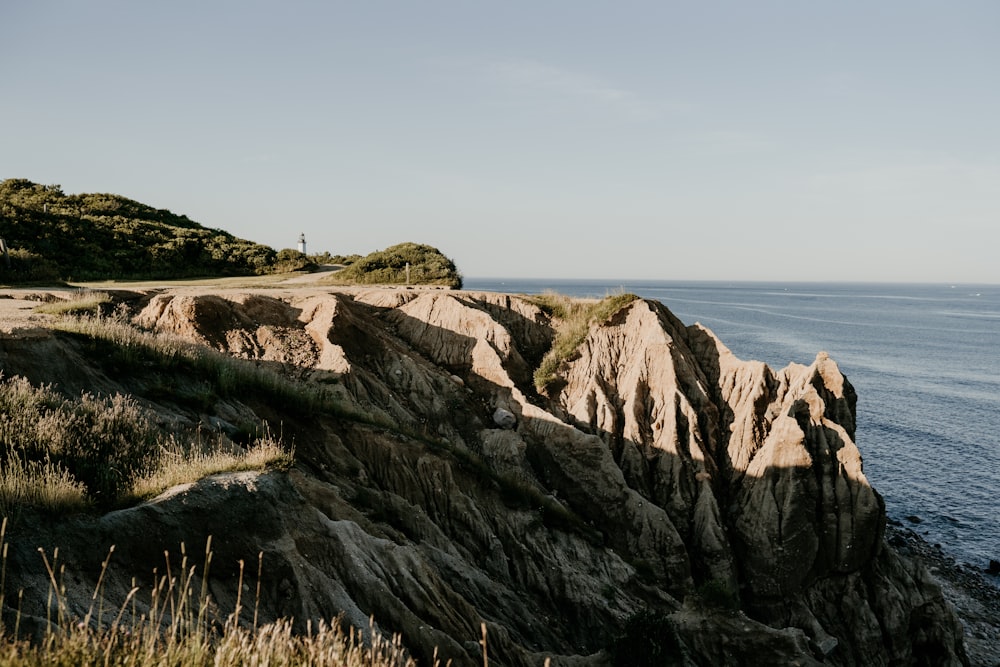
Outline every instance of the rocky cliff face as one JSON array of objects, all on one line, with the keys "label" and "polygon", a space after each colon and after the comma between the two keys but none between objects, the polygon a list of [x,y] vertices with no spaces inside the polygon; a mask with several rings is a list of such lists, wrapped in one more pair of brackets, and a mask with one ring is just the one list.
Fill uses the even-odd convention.
[{"label": "rocky cliff face", "polygon": [[[459,665],[481,664],[480,625],[486,623],[492,665],[609,664],[614,638],[635,630],[637,617],[657,617],[650,643],[667,641],[675,664],[957,665],[965,663],[961,627],[928,574],[886,546],[884,503],[865,477],[855,437],[855,393],[834,362],[821,352],[812,363],[775,371],[760,363],[740,361],[706,328],[681,324],[661,303],[638,300],[591,328],[548,397],[535,393],[530,376],[555,335],[549,316],[526,299],[499,294],[409,290],[301,291],[296,292],[133,295],[134,323],[269,365],[303,381],[324,383],[345,407],[336,414],[284,415],[250,395],[200,414],[147,397],[150,407],[224,429],[231,414],[256,415],[295,443],[297,466],[288,473],[220,475],[172,491],[147,504],[98,517],[15,527],[7,584],[38,593],[26,615],[44,618],[45,581],[35,548],[57,546],[73,577],[67,588],[85,611],[108,546],[117,544],[107,597],[126,596],[132,582],[184,542],[190,551],[212,536],[213,560],[208,583],[220,608],[235,605],[237,562],[255,563],[263,551],[261,618],[293,616],[302,628],[307,620],[340,616],[357,627],[402,634],[403,642],[424,665],[435,655]],[[82,385],[143,395],[142,377],[112,376],[72,338],[51,334],[0,341],[4,375],[22,374],[75,391]],[[37,353],[75,362],[38,363]]]}]

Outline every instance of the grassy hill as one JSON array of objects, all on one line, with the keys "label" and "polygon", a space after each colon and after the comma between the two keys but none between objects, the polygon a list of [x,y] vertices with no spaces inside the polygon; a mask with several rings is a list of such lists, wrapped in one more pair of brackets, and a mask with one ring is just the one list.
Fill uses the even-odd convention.
[{"label": "grassy hill", "polygon": [[411,284],[440,285],[458,289],[462,288],[462,278],[452,260],[445,256],[437,249],[428,245],[407,242],[398,244],[355,260],[350,265],[330,276],[327,282],[335,284]]},{"label": "grassy hill", "polygon": [[302,268],[307,262],[294,251],[276,251],[270,247],[236,237],[224,230],[207,228],[187,218],[165,209],[157,209],[116,194],[87,194],[65,195],[58,185],[40,185],[24,179],[8,179],[0,182],[0,238],[6,241],[10,263],[9,268],[0,257],[0,283],[66,280],[157,279],[260,274]]}]

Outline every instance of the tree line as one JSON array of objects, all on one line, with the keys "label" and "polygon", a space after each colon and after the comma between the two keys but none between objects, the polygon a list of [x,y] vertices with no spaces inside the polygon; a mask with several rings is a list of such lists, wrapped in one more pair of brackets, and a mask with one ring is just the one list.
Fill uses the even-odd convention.
[{"label": "tree line", "polygon": [[273,248],[237,237],[223,230],[204,227],[185,216],[152,207],[119,195],[105,193],[66,195],[58,185],[41,185],[22,178],[0,181],[0,238],[4,239],[8,250],[6,261],[0,259],[0,283],[60,280],[159,279],[262,274],[280,269],[293,270],[308,263],[304,256],[292,257],[284,250],[281,259]]}]

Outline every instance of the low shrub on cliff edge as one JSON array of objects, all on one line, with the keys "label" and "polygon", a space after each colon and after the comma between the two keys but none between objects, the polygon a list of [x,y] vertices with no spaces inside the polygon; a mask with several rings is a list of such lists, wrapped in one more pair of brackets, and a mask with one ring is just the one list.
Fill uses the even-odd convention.
[{"label": "low shrub on cliff edge", "polygon": [[133,397],[118,395],[105,398],[83,393],[79,398],[64,398],[47,386],[34,387],[24,377],[0,378],[0,516],[14,515],[23,506],[59,514],[85,510],[94,505],[104,509],[147,499],[175,484],[192,482],[214,473],[288,467],[293,457],[280,441],[267,434],[254,440],[245,450],[222,441],[207,444],[173,439],[155,427]]},{"label": "low shrub on cliff edge", "polygon": [[[154,467],[160,440],[159,434],[133,399],[119,395],[104,398],[84,393],[78,399],[65,399],[49,387],[33,387],[25,378],[15,377],[0,383],[0,459],[4,464],[4,496],[24,494],[14,492],[14,481],[35,480],[45,488],[71,488],[70,479],[84,487],[88,499],[106,506],[114,503],[136,478]],[[32,497],[49,497],[47,491]]]},{"label": "low shrub on cliff edge", "polygon": [[13,248],[8,251],[6,261],[0,258],[0,284],[55,284],[60,282],[58,269],[54,265],[39,254],[19,248]]},{"label": "low shrub on cliff edge", "polygon": [[580,300],[552,293],[546,293],[528,298],[553,318],[557,334],[549,351],[545,354],[539,367],[534,374],[535,388],[541,393],[547,393],[558,379],[557,373],[561,365],[570,358],[586,337],[592,324],[606,321],[613,315],[639,297],[634,294],[626,293],[610,295],[598,301]]}]

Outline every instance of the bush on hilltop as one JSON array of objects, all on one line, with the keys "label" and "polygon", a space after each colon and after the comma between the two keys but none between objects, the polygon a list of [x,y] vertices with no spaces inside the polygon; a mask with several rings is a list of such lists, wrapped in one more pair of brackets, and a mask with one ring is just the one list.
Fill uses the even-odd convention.
[{"label": "bush on hilltop", "polygon": [[332,275],[327,281],[336,284],[402,284],[441,285],[460,290],[463,281],[453,261],[445,256],[437,249],[428,245],[407,242],[398,244],[355,260],[348,266]]}]

